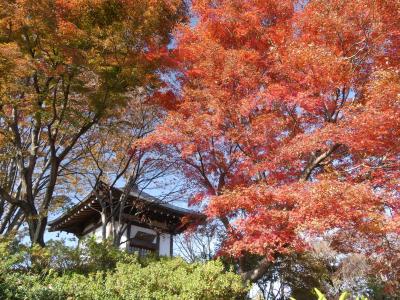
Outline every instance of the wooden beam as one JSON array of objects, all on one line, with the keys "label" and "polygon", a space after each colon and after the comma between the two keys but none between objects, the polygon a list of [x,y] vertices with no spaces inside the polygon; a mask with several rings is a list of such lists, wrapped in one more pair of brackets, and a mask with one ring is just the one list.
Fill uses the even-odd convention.
[{"label": "wooden beam", "polygon": [[136,216],[127,214],[122,214],[123,220],[133,222],[139,225],[139,226],[146,227],[147,224],[148,228],[157,228],[165,232],[171,232],[174,230],[165,222],[161,222],[154,220],[150,220],[150,222],[148,222],[144,223],[141,219]]},{"label": "wooden beam", "polygon": [[141,240],[133,238],[132,237],[129,241],[130,245],[134,247],[146,249],[150,250],[157,251],[157,246],[156,244]]}]

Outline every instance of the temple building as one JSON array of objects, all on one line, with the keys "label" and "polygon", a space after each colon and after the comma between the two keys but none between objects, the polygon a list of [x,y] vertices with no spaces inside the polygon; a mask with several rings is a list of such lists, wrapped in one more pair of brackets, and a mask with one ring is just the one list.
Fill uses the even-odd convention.
[{"label": "temple building", "polygon": [[[204,217],[197,212],[165,203],[154,197],[144,192],[133,189],[126,198],[124,209],[120,211],[118,206],[121,202],[122,189],[113,188],[106,188],[102,183],[103,186],[94,190],[81,202],[56,219],[49,223],[49,231],[62,231],[74,234],[79,239],[90,236],[94,236],[98,241],[102,240],[103,236],[109,237],[112,231],[111,222],[104,222],[104,214],[109,221],[111,211],[118,211],[118,216],[122,220],[124,229],[121,241],[121,248],[125,249],[129,252],[136,252],[141,256],[154,252],[161,256],[173,256],[173,239],[174,235],[180,234],[193,222],[197,222]],[[100,197],[105,195],[106,190],[108,197]]]}]

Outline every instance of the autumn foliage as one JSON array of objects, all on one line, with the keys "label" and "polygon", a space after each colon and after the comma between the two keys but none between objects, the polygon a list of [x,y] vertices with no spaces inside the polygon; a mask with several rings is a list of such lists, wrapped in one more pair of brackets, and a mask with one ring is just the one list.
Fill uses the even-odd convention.
[{"label": "autumn foliage", "polygon": [[83,156],[76,147],[98,124],[111,118],[116,110],[130,101],[133,94],[139,91],[143,93],[156,89],[159,85],[158,72],[167,62],[163,59],[171,38],[170,33],[173,27],[185,18],[185,3],[177,0],[88,0],[1,0],[0,5],[0,160],[1,167],[0,176],[0,216],[1,220],[0,233],[7,232],[27,223],[31,242],[43,245],[48,213],[56,206],[57,198],[64,197],[58,192],[63,184],[79,172],[76,168],[67,169]]},{"label": "autumn foliage", "polygon": [[145,143],[160,146],[178,161],[178,165],[197,192],[190,203],[203,207],[210,221],[219,220],[227,230],[220,254],[240,258],[254,253],[272,262],[281,255],[306,251],[311,240],[316,237],[328,240],[342,252],[360,252],[375,259],[381,272],[398,272],[400,266],[391,264],[383,254],[398,255],[400,171],[400,68],[400,1],[338,0],[297,1],[283,0],[215,1],[199,0],[193,2],[194,20],[177,31],[177,46],[174,52],[176,81],[161,101],[168,113],[165,121]]},{"label": "autumn foliage", "polygon": [[[156,159],[150,173],[175,168],[186,181],[184,185],[191,195],[189,204],[202,210],[220,238],[219,255],[232,262],[244,279],[259,280],[274,263],[289,261],[297,255],[307,254],[315,240],[326,242],[336,253],[361,255],[372,265],[376,276],[384,279],[388,292],[399,289],[400,263],[400,0],[135,0],[1,0],[0,5],[0,234],[8,234],[26,224],[31,242],[43,245],[48,214],[65,202],[64,191],[93,169],[114,179],[113,170],[122,178],[130,164],[140,166],[133,153],[151,153]],[[117,124],[125,125],[114,131]]]}]

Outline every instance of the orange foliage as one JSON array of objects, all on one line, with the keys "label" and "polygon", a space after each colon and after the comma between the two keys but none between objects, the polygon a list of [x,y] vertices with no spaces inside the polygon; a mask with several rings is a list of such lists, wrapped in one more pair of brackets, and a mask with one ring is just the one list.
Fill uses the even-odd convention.
[{"label": "orange foliage", "polygon": [[[181,26],[177,33],[178,42],[175,54],[179,69],[182,88],[176,96],[174,106],[169,96],[165,104],[168,114],[166,120],[148,140],[150,144],[164,145],[180,162],[179,166],[187,176],[189,182],[196,185],[199,191],[193,202],[202,202],[210,219],[221,219],[228,232],[223,245],[224,252],[234,256],[250,253],[268,256],[272,261],[277,254],[306,250],[308,238],[314,235],[340,240],[344,233],[359,232],[358,238],[375,243],[389,234],[399,233],[400,151],[400,81],[399,77],[400,1],[336,0],[322,0],[301,2],[269,0],[225,0],[217,1],[201,0],[192,2],[195,16],[194,24]],[[364,251],[354,246],[350,251]]]}]

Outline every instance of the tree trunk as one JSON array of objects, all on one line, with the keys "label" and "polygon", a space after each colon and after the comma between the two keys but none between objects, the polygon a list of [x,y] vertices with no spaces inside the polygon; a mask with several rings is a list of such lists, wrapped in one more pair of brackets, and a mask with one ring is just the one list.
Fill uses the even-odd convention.
[{"label": "tree trunk", "polygon": [[40,219],[38,214],[29,214],[31,215],[27,215],[27,220],[29,232],[30,239],[32,245],[37,244],[43,247],[45,246],[44,237],[45,228],[45,224],[47,224],[47,216],[46,218],[42,218]]}]

